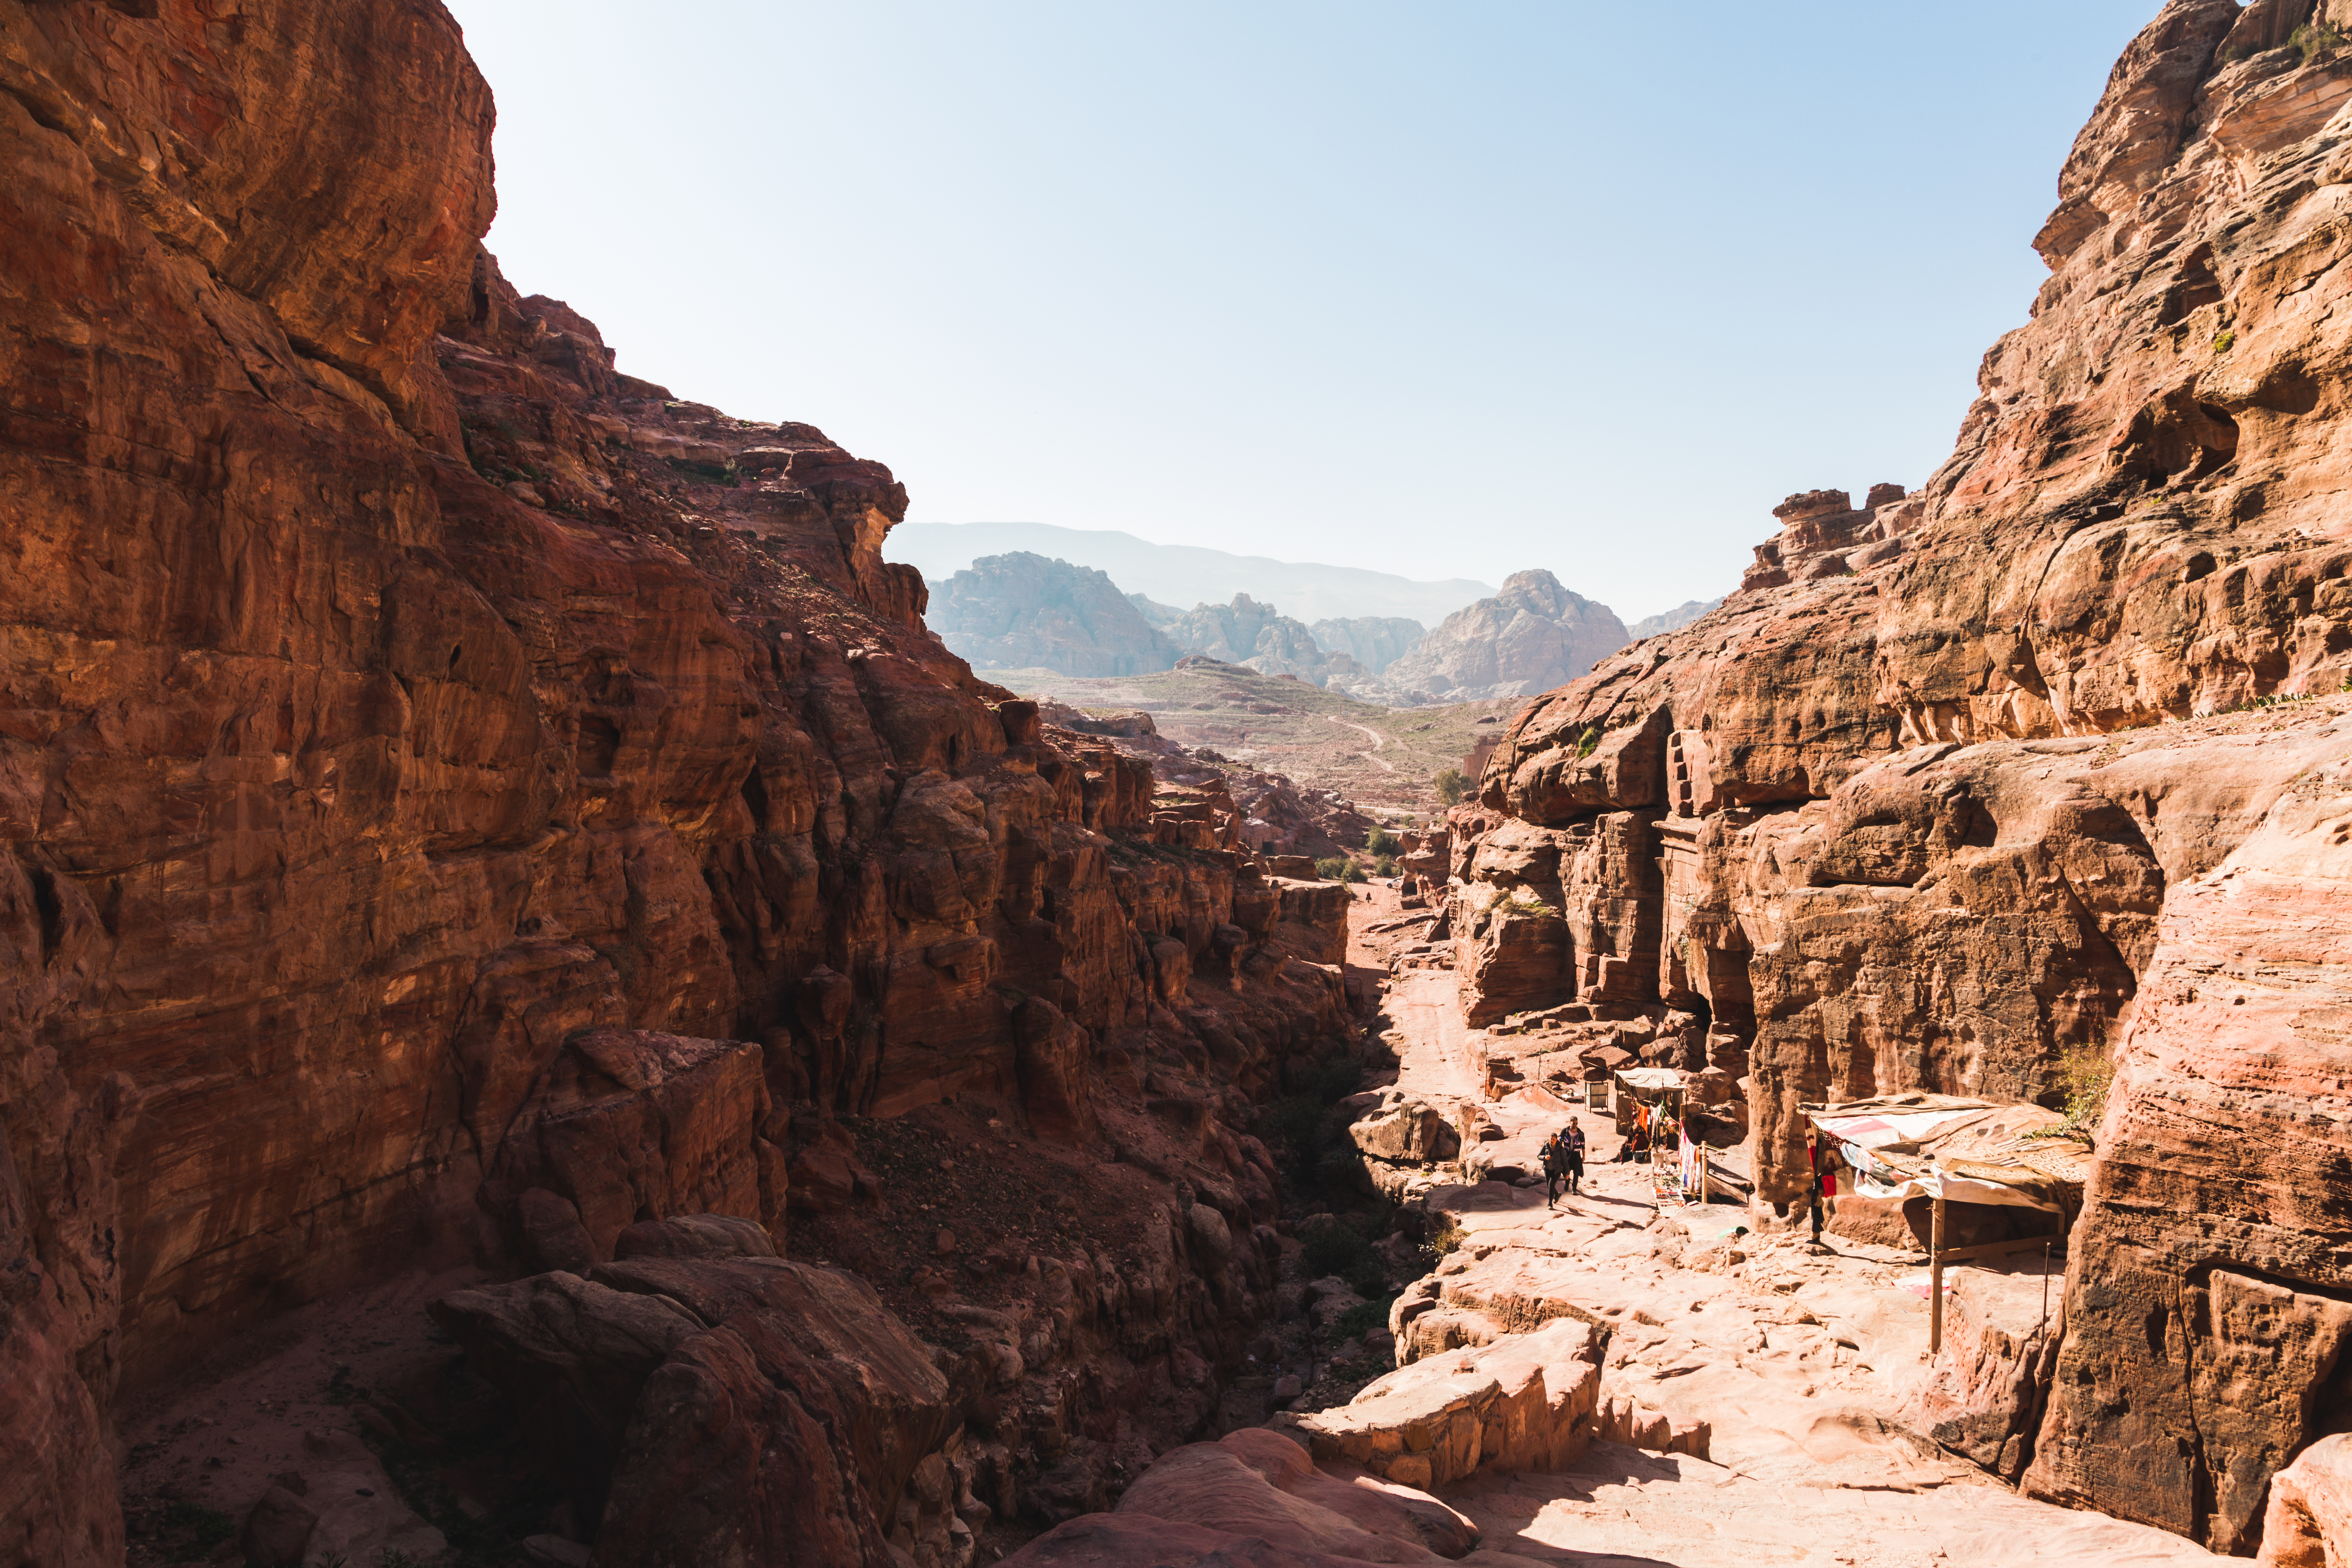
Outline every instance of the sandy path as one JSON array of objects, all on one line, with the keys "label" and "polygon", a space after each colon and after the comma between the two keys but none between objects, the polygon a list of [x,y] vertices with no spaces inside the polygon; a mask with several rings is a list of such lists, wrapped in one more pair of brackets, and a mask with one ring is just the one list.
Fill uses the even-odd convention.
[{"label": "sandy path", "polygon": [[[1589,1568],[1752,1568],[1759,1563],[1850,1568],[2011,1567],[2030,1563],[2133,1565],[2220,1562],[2193,1543],[2150,1528],[2029,1500],[1906,1426],[1905,1403],[1927,1373],[1926,1301],[1906,1284],[1919,1266],[1901,1254],[1845,1246],[1816,1255],[1795,1235],[1733,1237],[1749,1216],[1737,1202],[1660,1211],[1647,1164],[1618,1164],[1614,1120],[1522,1088],[1485,1101],[1484,1036],[1463,1023],[1452,972],[1408,971],[1395,975],[1384,1004],[1402,1089],[1434,1105],[1475,1100],[1505,1136],[1472,1146],[1470,1166],[1502,1178],[1475,1183],[1443,1167],[1415,1180],[1414,1200],[1452,1215],[1466,1238],[1443,1267],[1444,1307],[1478,1310],[1481,1300],[1558,1301],[1612,1328],[1601,1393],[1711,1430],[1706,1460],[1599,1443],[1576,1468],[1559,1475],[1482,1473],[1444,1494],[1486,1532],[1471,1565],[1578,1564]],[[1541,1138],[1570,1116],[1584,1124],[1591,1163],[1580,1193],[1549,1205],[1541,1180],[1528,1181]]]},{"label": "sandy path", "polygon": [[1327,721],[1357,731],[1372,741],[1373,752],[1358,753],[1383,771],[1393,773],[1396,770],[1393,765],[1376,754],[1385,744],[1385,737],[1370,728],[1327,715]]}]

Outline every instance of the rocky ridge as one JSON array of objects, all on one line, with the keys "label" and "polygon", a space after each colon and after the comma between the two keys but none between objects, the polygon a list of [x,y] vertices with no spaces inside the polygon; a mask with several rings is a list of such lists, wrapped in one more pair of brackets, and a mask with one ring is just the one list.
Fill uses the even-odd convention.
[{"label": "rocky ridge", "polygon": [[1360,675],[1352,658],[1326,651],[1306,625],[1244,594],[1237,594],[1229,605],[1199,605],[1165,627],[1167,637],[1195,655],[1274,675],[1294,675],[1317,686],[1328,686],[1335,675]]},{"label": "rocky ridge", "polygon": [[[0,427],[0,1561],[64,1568],[123,1561],[111,1417],[285,1311],[400,1273],[471,1267],[479,1282],[443,1309],[553,1471],[590,1489],[546,1524],[559,1562],[606,1530],[612,1562],[697,1555],[719,1537],[774,1542],[780,1561],[968,1563],[978,1520],[1086,1505],[1133,1458],[1193,1435],[1268,1313],[1273,1177],[1239,1131],[1252,1102],[1351,1037],[1331,887],[1266,876],[1216,800],[1156,794],[1150,769],[977,679],[922,627],[923,583],[878,551],[907,503],[893,476],[803,425],[741,422],[621,373],[592,321],[509,287],[478,243],[491,216],[489,96],[440,7],[394,0],[198,8],[0,3],[0,133],[10,170],[0,310],[26,393]],[[875,1168],[896,1127],[924,1115],[1106,1178],[1125,1229],[1084,1255],[1003,1237],[919,1280],[827,1235],[839,1214],[879,1228],[908,1201]],[[401,1442],[430,1443],[471,1408],[436,1372],[372,1405]],[[315,1557],[346,1527],[278,1501],[278,1545]],[[818,1428],[877,1435],[836,1451]],[[840,1333],[809,1338],[820,1300]]]},{"label": "rocky ridge", "polygon": [[1646,640],[1520,710],[1453,826],[1453,883],[1441,930],[1476,1019],[1577,1006],[1685,1042],[1678,1064],[1736,1081],[1751,1121],[1755,1224],[1783,1224],[1803,1190],[1802,1104],[1914,1089],[2063,1106],[2089,1064],[2114,1063],[2084,1209],[2069,1243],[2063,1337],[2005,1465],[2029,1492],[2160,1526],[2228,1553],[2261,1551],[2273,1476],[2347,1417],[2330,1376],[2342,1308],[2339,1009],[2352,975],[2340,942],[2352,775],[2352,589],[2339,432],[2349,379],[2336,298],[2352,173],[2342,19],[2308,3],[2174,0],[2126,50],[2060,178],[2060,206],[2035,242],[2052,268],[2028,323],[1993,347],[1954,456],[1919,489],[1793,496],[1740,592],[1690,626]]},{"label": "rocky ridge", "polygon": [[1383,672],[1383,684],[1401,692],[1428,693],[1428,700],[1449,702],[1519,698],[1572,680],[1628,643],[1628,631],[1609,608],[1569,592],[1548,570],[1514,573],[1496,595],[1453,614]]}]

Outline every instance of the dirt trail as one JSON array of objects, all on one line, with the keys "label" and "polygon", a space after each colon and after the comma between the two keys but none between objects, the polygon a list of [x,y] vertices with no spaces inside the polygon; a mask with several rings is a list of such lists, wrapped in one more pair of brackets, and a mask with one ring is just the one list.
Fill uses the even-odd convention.
[{"label": "dirt trail", "polygon": [[1375,753],[1385,747],[1386,738],[1371,728],[1339,719],[1335,716],[1326,716],[1328,722],[1357,731],[1371,740],[1373,752],[1358,753],[1381,770],[1392,773],[1396,772],[1394,766]]},{"label": "dirt trail", "polygon": [[[1921,1435],[1920,1392],[1957,1350],[1932,1365],[1926,1352],[1927,1310],[1918,1260],[1890,1249],[1840,1244],[1816,1253],[1800,1234],[1735,1235],[1750,1218],[1738,1203],[1661,1208],[1648,1165],[1612,1163],[1621,1145],[1612,1118],[1522,1089],[1486,1101],[1483,1036],[1465,1025],[1449,970],[1399,972],[1384,1003],[1389,1041],[1400,1057],[1399,1087],[1435,1106],[1473,1100],[1503,1134],[1465,1147],[1468,1164],[1409,1175],[1406,1200],[1451,1215],[1465,1239],[1424,1286],[1433,1301],[1417,1332],[1455,1321],[1458,1345],[1563,1312],[1603,1325],[1611,1335],[1601,1397],[1667,1417],[1703,1458],[1601,1442],[1566,1474],[1481,1474],[1444,1494],[1486,1532],[1476,1563],[1609,1564],[1615,1568],[1748,1568],[1762,1563],[1883,1568],[2028,1563],[2169,1564],[2219,1562],[2195,1544],[2153,1529],[2029,1500]],[[1581,1193],[1549,1205],[1533,1158],[1542,1137],[1569,1116],[1584,1123],[1591,1162]],[[2025,1303],[2021,1335],[2039,1331],[2031,1309],[2038,1262],[1953,1270],[1982,1301]],[[1416,939],[1417,928],[1359,932],[1354,963]],[[1387,925],[1406,914],[1367,904],[1355,924]],[[1718,1168],[1739,1168],[1737,1154],[1719,1152]]]}]

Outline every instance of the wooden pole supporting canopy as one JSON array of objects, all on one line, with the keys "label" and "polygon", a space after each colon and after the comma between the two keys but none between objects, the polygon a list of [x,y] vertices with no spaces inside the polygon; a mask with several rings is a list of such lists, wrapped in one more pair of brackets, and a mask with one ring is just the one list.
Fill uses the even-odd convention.
[{"label": "wooden pole supporting canopy", "polygon": [[2064,1231],[1947,1249],[1943,1247],[1945,1199],[1934,1199],[1931,1228],[1930,1280],[1930,1354],[1940,1351],[1944,1310],[1941,1279],[1944,1264],[1996,1257],[2036,1247],[2048,1247],[2063,1240]]},{"label": "wooden pole supporting canopy", "polygon": [[1931,1355],[1939,1352],[1943,1327],[1944,1306],[1941,1279],[1944,1260],[1945,1200],[1939,1197],[1933,1199],[1932,1209],[1929,1283]]}]

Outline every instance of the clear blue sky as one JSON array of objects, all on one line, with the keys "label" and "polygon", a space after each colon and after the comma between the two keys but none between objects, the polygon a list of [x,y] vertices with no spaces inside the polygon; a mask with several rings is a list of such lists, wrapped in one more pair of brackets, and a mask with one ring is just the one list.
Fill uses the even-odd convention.
[{"label": "clear blue sky", "polygon": [[560,297],[600,324],[625,370],[745,417],[807,420],[906,481],[919,521],[1034,521],[1250,552],[1490,581],[1537,564],[1632,618],[1730,587],[1790,491],[1922,480],[1949,449],[1985,348],[2022,320],[2044,272],[2028,242],[2053,205],[2056,171],[2119,52],[2159,0],[1972,0],[1972,4],[1390,4],[1369,0],[1187,4],[740,0],[449,0],[498,97],[500,213],[489,242],[518,288]]}]

